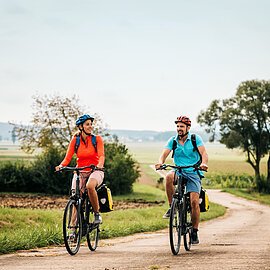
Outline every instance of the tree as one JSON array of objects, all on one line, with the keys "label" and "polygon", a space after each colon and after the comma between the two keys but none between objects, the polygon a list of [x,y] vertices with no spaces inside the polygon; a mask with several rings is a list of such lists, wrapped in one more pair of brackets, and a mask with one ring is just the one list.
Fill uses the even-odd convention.
[{"label": "tree", "polygon": [[[79,115],[81,115],[87,111],[80,106],[80,102],[77,96],[75,95],[70,98],[68,97],[62,97],[58,95],[49,96],[45,95],[46,96],[33,96],[34,101],[33,106],[34,111],[32,120],[29,126],[14,124],[16,136],[21,143],[21,146],[24,151],[30,153],[34,151],[34,149],[39,148],[46,149],[51,147],[56,144],[60,146],[62,149],[66,149],[69,142],[76,130],[75,121]],[[96,114],[94,114],[95,118],[95,126],[94,133],[97,132],[101,135],[104,131],[103,124],[101,118]]]},{"label": "tree", "polygon": [[[224,144],[229,148],[241,148],[247,155],[247,162],[251,165],[254,170],[257,183],[257,187],[259,191],[265,191],[270,192],[270,108],[270,81],[258,80],[244,81],[238,86],[235,97],[223,100],[214,100],[205,111],[201,111],[197,119],[198,123],[205,126],[207,132],[211,133],[213,141],[216,135],[217,127],[221,128],[220,129],[221,138],[220,142]],[[263,182],[260,171],[260,165],[261,159],[266,155],[268,155],[267,169],[267,179],[265,185]]]}]

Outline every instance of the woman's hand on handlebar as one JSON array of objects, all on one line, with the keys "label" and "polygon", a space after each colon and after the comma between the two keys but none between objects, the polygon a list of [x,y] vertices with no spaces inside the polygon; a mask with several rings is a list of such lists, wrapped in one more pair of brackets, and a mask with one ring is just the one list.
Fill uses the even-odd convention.
[{"label": "woman's hand on handlebar", "polygon": [[99,162],[95,167],[96,170],[104,171],[104,166],[103,162]]},{"label": "woman's hand on handlebar", "polygon": [[96,165],[95,170],[104,171],[105,170],[104,167],[101,167],[97,166]]},{"label": "woman's hand on handlebar", "polygon": [[61,170],[60,169],[64,166],[61,165],[59,165],[55,167],[55,171],[57,172]]}]

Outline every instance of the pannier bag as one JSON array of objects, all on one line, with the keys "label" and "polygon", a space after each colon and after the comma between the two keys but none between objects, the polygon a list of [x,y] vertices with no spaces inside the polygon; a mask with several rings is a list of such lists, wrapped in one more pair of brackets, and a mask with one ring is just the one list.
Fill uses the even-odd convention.
[{"label": "pannier bag", "polygon": [[200,212],[205,212],[209,210],[209,198],[207,193],[205,189],[201,188],[199,199]]},{"label": "pannier bag", "polygon": [[111,193],[110,189],[105,185],[107,184],[104,184],[99,187],[98,187],[97,191],[99,203],[100,208],[99,211],[103,213],[113,211],[113,202]]}]

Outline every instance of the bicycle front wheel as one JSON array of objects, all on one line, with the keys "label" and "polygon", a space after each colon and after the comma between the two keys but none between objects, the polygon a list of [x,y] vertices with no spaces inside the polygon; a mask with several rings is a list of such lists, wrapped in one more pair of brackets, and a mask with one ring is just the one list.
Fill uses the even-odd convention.
[{"label": "bicycle front wheel", "polygon": [[80,247],[80,243],[82,235],[82,222],[78,204],[79,203],[74,200],[69,200],[66,206],[64,211],[63,222],[63,234],[65,246],[67,250],[70,255],[75,255],[78,251]]},{"label": "bicycle front wheel", "polygon": [[182,227],[182,208],[183,206],[181,202],[180,204],[178,199],[173,199],[172,205],[171,206],[171,210],[169,226],[169,230],[170,242],[171,250],[174,255],[176,255],[179,253],[181,241]]},{"label": "bicycle front wheel", "polygon": [[184,207],[183,205],[184,213],[184,219],[185,229],[183,239],[184,237],[184,246],[186,251],[189,251],[191,248],[191,232],[192,228],[191,213],[190,201],[189,196],[185,196],[184,199]]},{"label": "bicycle front wheel", "polygon": [[92,224],[90,225],[94,227],[95,228],[91,228],[88,234],[87,235],[87,240],[88,246],[91,251],[95,251],[98,245],[99,235],[99,226],[96,225],[94,226]]},{"label": "bicycle front wheel", "polygon": [[99,234],[100,230],[99,229],[99,225],[97,225],[93,224],[94,220],[94,214],[90,205],[89,201],[88,200],[87,215],[86,213],[88,227],[87,230],[86,239],[87,237],[87,242],[88,246],[91,251],[95,251],[98,245],[99,238]]}]

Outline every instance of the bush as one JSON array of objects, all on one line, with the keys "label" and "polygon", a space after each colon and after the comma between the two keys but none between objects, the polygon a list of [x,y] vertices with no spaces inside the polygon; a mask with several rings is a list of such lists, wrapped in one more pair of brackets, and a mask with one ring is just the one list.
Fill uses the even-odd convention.
[{"label": "bush", "polygon": [[11,162],[0,162],[0,179],[1,191],[6,192],[32,192],[36,193],[57,194],[68,194],[69,186],[67,183],[67,175],[54,173],[54,169],[55,165],[60,163],[62,159],[63,155],[60,151],[54,148],[50,148],[43,153],[39,155],[35,161],[30,163],[30,162],[21,161]]},{"label": "bush", "polygon": [[27,163],[22,161],[18,161],[14,162],[6,161],[8,162],[1,162],[0,165],[0,181],[1,191],[6,192],[10,192],[14,191],[19,192],[23,192],[32,191],[28,189],[33,187],[32,178],[31,163]]},{"label": "bush", "polygon": [[207,185],[212,187],[221,188],[242,188],[255,189],[256,184],[255,181],[254,177],[251,176],[246,174],[242,174],[240,175],[231,173],[223,174],[216,173],[212,173],[208,175],[207,174],[207,179],[204,180],[206,184]]},{"label": "bush", "polygon": [[55,173],[55,166],[59,164],[63,160],[64,152],[54,147],[50,147],[52,148],[47,149],[41,154],[37,158],[33,164],[31,169],[33,176],[33,182],[37,184],[39,189],[34,192],[50,194],[68,194],[70,189],[72,176],[65,173]]},{"label": "bush", "polygon": [[[27,163],[22,161],[13,163],[9,162],[4,162],[0,163],[0,179],[1,191],[8,192],[29,192],[51,194],[69,194],[71,184],[72,174],[70,173],[55,173],[54,170],[56,165],[60,164],[65,154],[64,152],[54,147],[51,147],[46,149],[43,153],[39,155],[35,161],[31,163]],[[114,195],[131,193],[133,184],[139,176],[139,172],[137,163],[132,158],[125,145],[121,144],[117,141],[110,143],[105,143],[105,153],[106,157],[105,168],[105,180]],[[71,162],[70,166],[75,165],[75,159]]]},{"label": "bush", "polygon": [[106,157],[105,162],[105,181],[108,185],[114,195],[118,195],[131,193],[133,184],[140,175],[139,168],[138,164],[136,162],[128,152],[128,150],[125,145],[121,144],[116,140],[113,142],[105,144],[105,153]]}]

